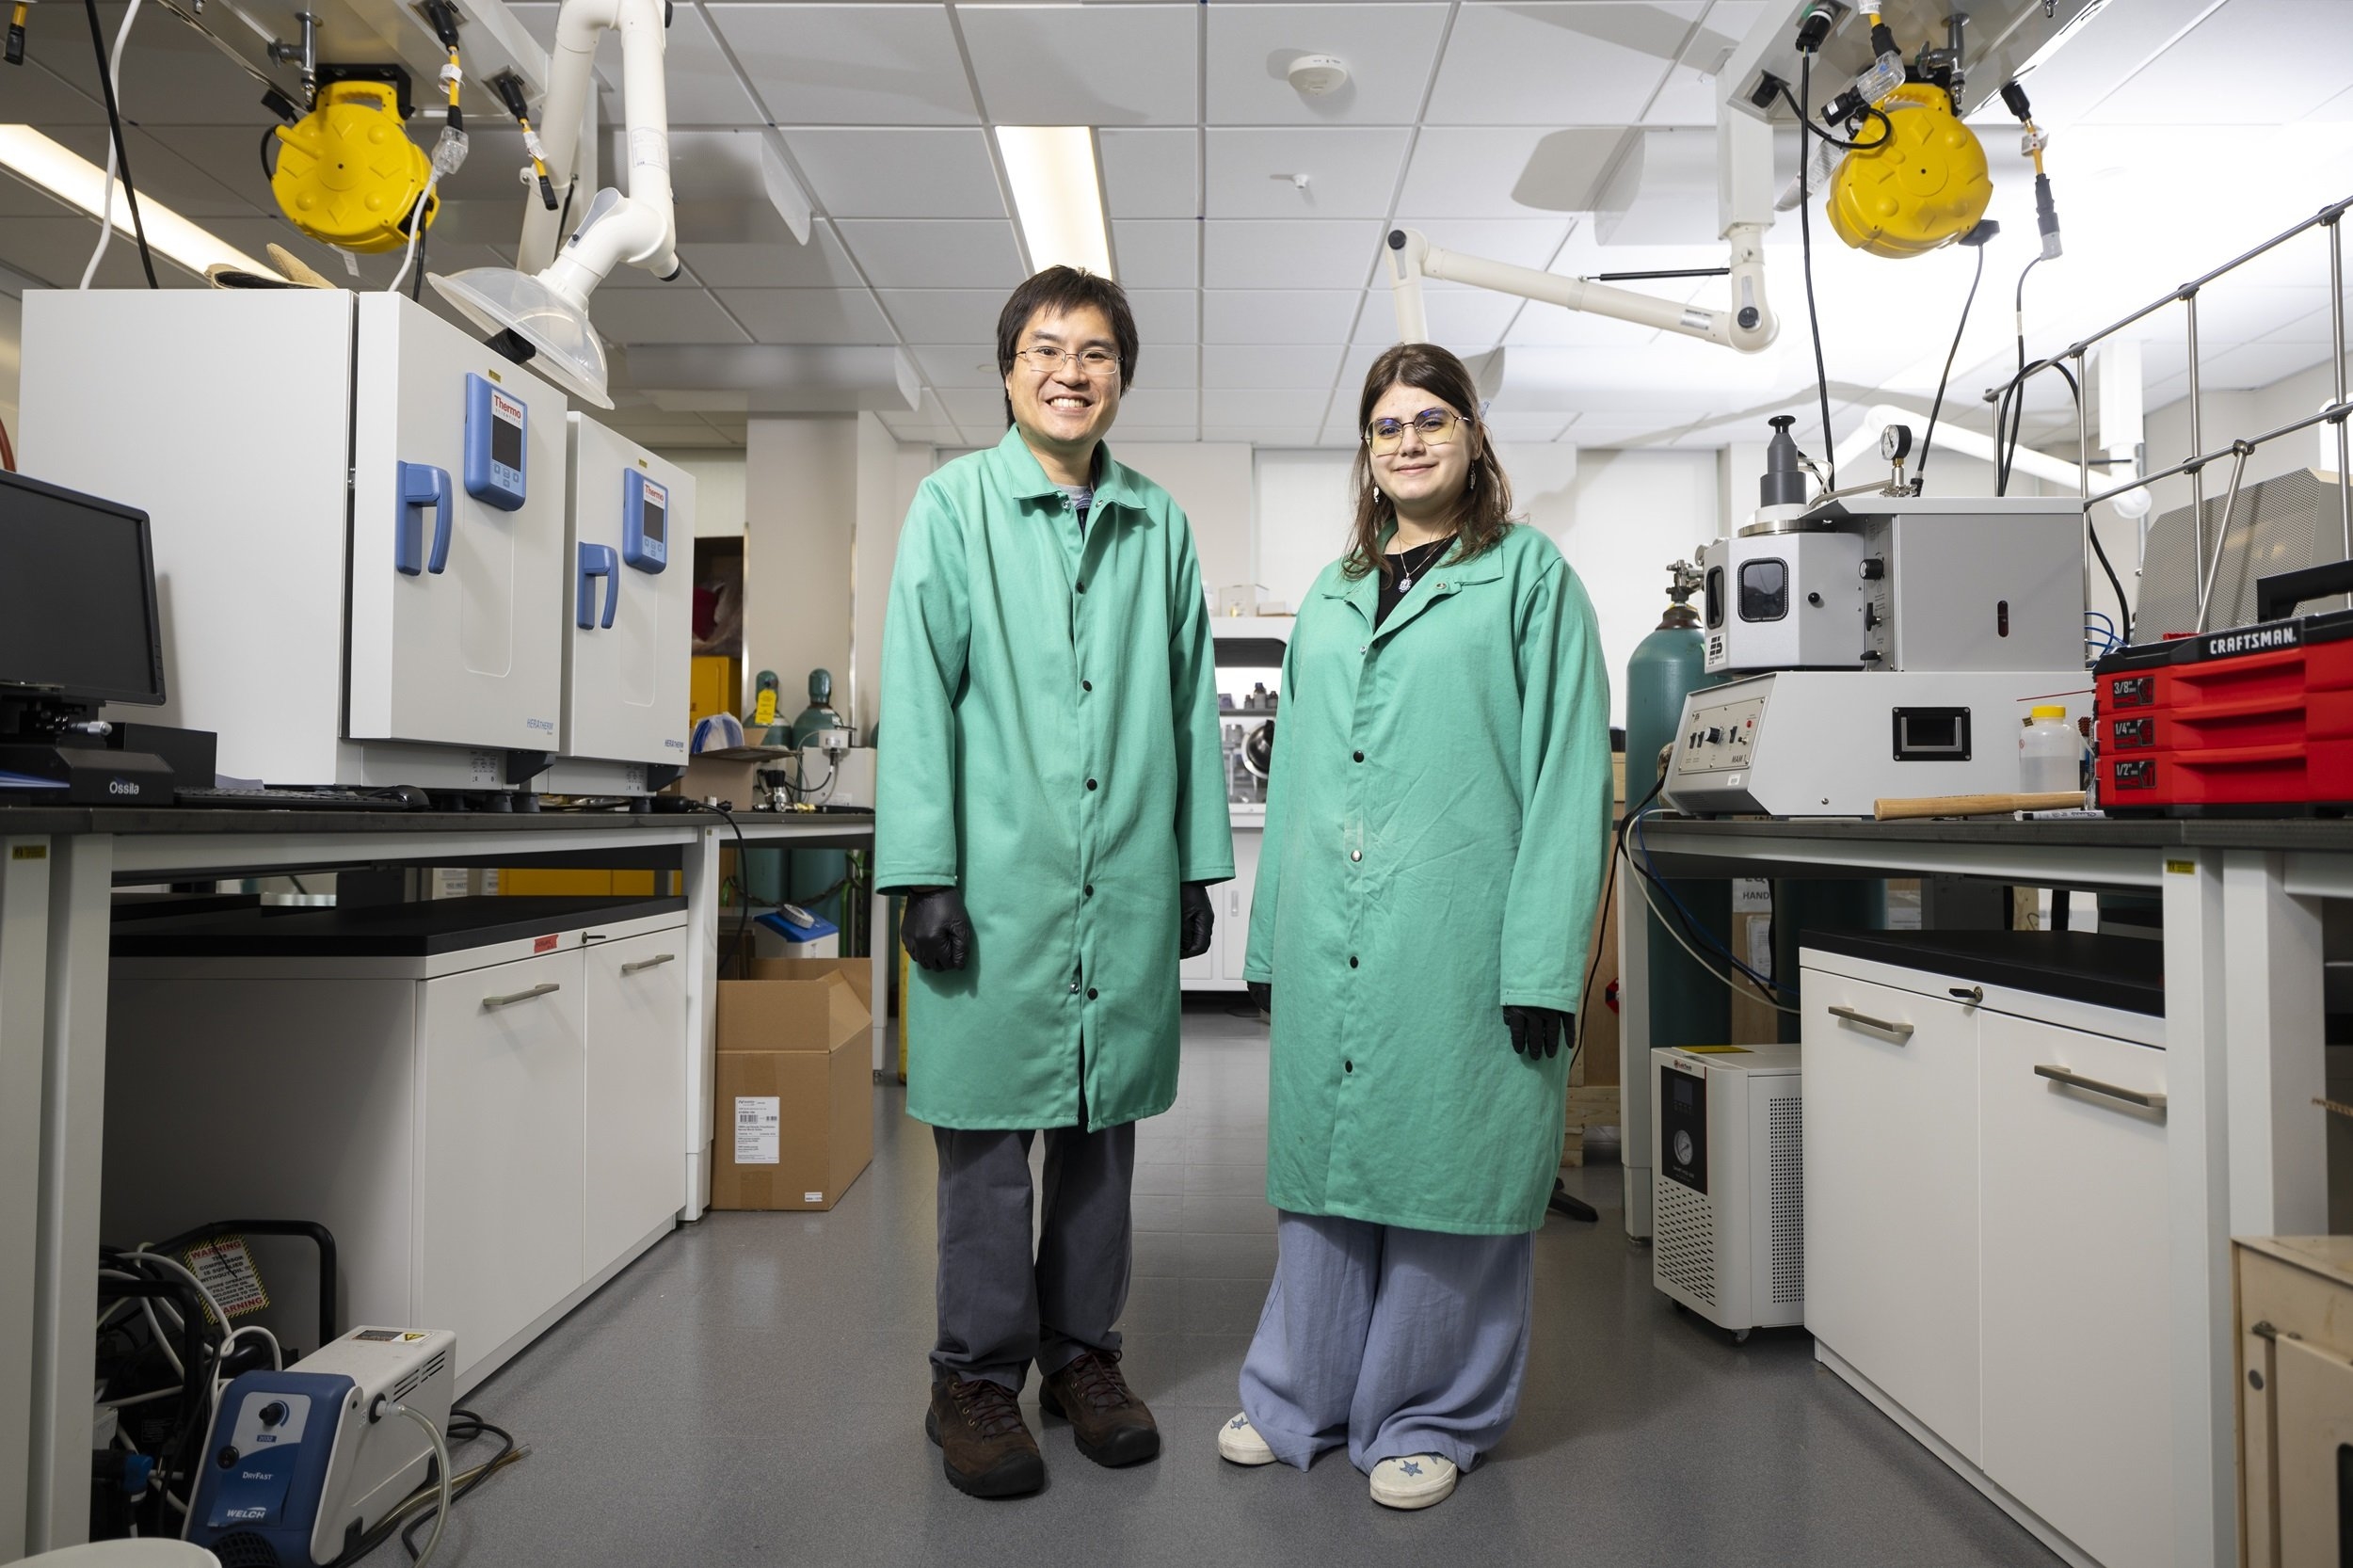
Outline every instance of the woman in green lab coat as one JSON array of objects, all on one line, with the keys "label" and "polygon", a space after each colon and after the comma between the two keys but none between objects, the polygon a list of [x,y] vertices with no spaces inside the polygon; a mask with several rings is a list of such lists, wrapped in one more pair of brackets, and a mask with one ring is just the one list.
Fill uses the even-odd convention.
[{"label": "woman in green lab coat", "polygon": [[1604,864],[1610,791],[1607,683],[1587,594],[1549,537],[1509,521],[1509,486],[1477,414],[1476,388],[1456,357],[1432,344],[1400,344],[1375,361],[1361,396],[1354,548],[1323,572],[1302,607],[1285,663],[1279,730],[1245,973],[1272,1016],[1269,1199],[1280,1211],[1278,1272],[1241,1377],[1242,1411],[1221,1432],[1220,1451],[1236,1464],[1306,1463],[1343,1443],[1385,1506],[1430,1507],[1504,1434],[1515,1411],[1530,1326],[1530,1235],[1543,1222],[1561,1141],[1567,1055]]}]

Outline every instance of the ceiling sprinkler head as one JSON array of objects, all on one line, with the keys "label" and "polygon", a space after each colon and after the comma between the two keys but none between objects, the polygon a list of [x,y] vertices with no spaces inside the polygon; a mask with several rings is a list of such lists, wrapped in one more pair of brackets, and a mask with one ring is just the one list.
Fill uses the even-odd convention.
[{"label": "ceiling sprinkler head", "polygon": [[1339,57],[1324,55],[1305,55],[1297,59],[1288,68],[1287,76],[1291,86],[1305,96],[1327,96],[1341,88],[1349,79],[1348,67]]}]

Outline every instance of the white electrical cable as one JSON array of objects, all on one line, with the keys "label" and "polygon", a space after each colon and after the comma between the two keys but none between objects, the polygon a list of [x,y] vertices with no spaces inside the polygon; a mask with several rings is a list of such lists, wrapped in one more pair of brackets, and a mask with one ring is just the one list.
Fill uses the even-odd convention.
[{"label": "white electrical cable", "polygon": [[425,213],[434,194],[440,177],[438,172],[429,179],[411,214],[408,236],[402,264],[386,291],[396,294],[400,292],[413,263],[421,235],[425,224]]},{"label": "white electrical cable", "polygon": [[434,1557],[453,1506],[453,1480],[448,1450],[441,1430],[428,1416],[404,1404],[397,1407],[399,1412],[425,1429],[433,1448],[439,1478],[439,1505],[430,1537],[411,1568],[427,1568]]},{"label": "white electrical cable", "polygon": [[[101,193],[101,235],[78,285],[81,290],[88,290],[109,244],[114,228],[112,197],[117,181],[120,146],[110,135],[105,169],[106,180]],[[119,118],[127,122],[127,114],[121,110],[121,61],[124,46],[141,5],[141,0],[131,0],[112,47],[109,70],[114,86]]]}]

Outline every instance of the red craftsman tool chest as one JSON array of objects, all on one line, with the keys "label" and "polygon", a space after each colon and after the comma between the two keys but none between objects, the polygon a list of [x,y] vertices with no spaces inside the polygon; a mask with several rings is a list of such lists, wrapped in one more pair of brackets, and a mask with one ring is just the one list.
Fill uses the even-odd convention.
[{"label": "red craftsman tool chest", "polygon": [[2353,812],[2353,610],[2277,620],[2119,651],[2095,664],[2098,804],[2111,815],[2281,814]]}]

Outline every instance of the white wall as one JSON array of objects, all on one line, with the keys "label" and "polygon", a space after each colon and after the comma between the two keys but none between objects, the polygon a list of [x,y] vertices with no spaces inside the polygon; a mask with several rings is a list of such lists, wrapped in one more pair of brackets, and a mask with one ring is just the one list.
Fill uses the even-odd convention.
[{"label": "white wall", "polygon": [[851,633],[853,545],[857,518],[858,422],[855,417],[753,418],[747,425],[744,636],[747,705],[753,678],[766,668],[779,677],[780,707],[788,716],[803,707],[806,677],[814,666],[830,669],[836,677],[838,697],[847,692]]},{"label": "white wall", "polygon": [[1587,450],[1580,453],[1575,481],[1553,513],[1566,520],[1546,529],[1560,543],[1593,600],[1609,681],[1612,725],[1625,723],[1625,671],[1634,648],[1656,628],[1667,603],[1668,564],[1686,558],[1720,532],[1719,457],[1714,450]]},{"label": "white wall", "polygon": [[1118,459],[1163,488],[1185,512],[1192,526],[1204,585],[1212,594],[1225,587],[1259,581],[1254,577],[1253,539],[1255,498],[1252,448],[1247,443],[1176,443],[1118,442],[1112,442]]},{"label": "white wall", "polygon": [[17,295],[0,291],[0,425],[5,425],[13,448],[22,428],[19,415],[22,332],[22,302]]},{"label": "white wall", "polygon": [[696,507],[693,532],[697,536],[741,536],[746,530],[746,458],[744,453],[702,449],[662,452],[663,456],[693,476],[696,483]]}]

